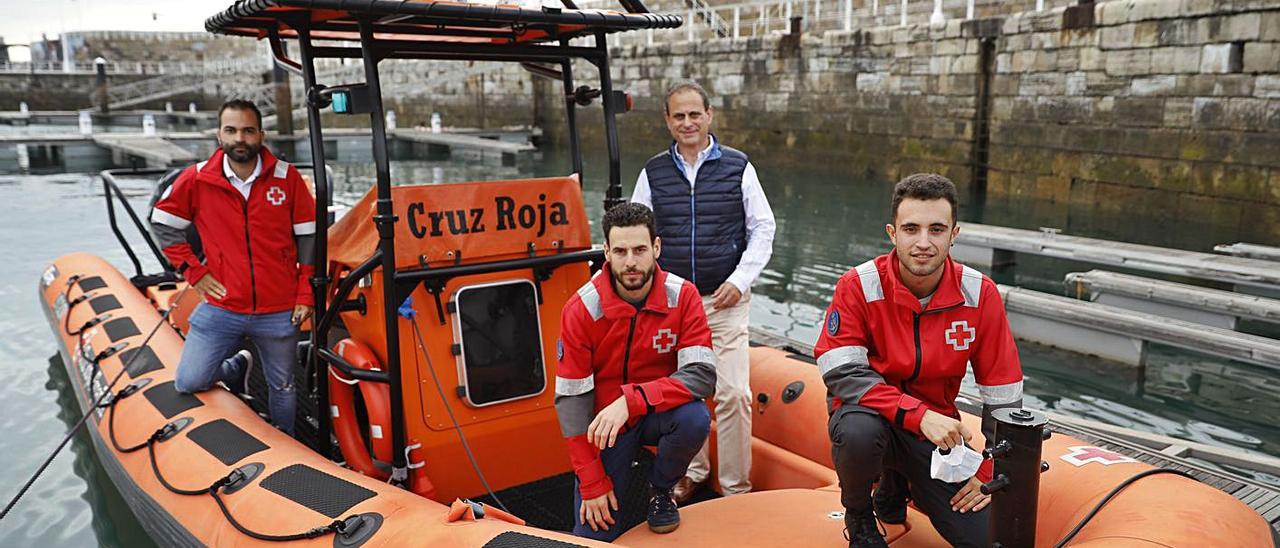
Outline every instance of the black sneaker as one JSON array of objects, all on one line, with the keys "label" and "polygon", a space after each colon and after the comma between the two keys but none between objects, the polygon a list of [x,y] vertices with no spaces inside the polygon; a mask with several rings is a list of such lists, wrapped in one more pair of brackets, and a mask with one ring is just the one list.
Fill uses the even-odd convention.
[{"label": "black sneaker", "polygon": [[908,500],[906,486],[902,484],[902,479],[894,474],[886,474],[878,485],[873,494],[872,503],[876,516],[884,523],[893,524],[900,524],[905,523],[907,515],[907,504]]},{"label": "black sneaker", "polygon": [[673,531],[679,526],[680,518],[677,506],[672,495],[672,489],[660,489],[654,488],[652,497],[648,507],[647,522],[650,530],[656,533],[663,534]]},{"label": "black sneaker", "polygon": [[845,519],[846,526],[845,533],[849,548],[888,548],[884,535],[869,503],[862,511],[856,514],[846,514]]},{"label": "black sneaker", "polygon": [[233,378],[229,379],[226,384],[233,393],[240,394],[248,394],[248,377],[254,365],[253,355],[246,349],[242,349],[229,359],[236,366],[236,372]]}]

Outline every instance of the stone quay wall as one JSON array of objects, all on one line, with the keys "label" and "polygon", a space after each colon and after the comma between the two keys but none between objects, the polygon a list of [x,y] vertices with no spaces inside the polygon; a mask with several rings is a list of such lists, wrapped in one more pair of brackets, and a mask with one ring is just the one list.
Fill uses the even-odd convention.
[{"label": "stone quay wall", "polygon": [[67,32],[62,36],[72,44],[72,54],[76,62],[90,63],[99,56],[113,62],[137,62],[192,63],[217,60],[246,59],[260,59],[263,71],[269,68],[267,63],[269,49],[266,42],[249,38],[218,35],[202,32],[89,31]]},{"label": "stone quay wall", "polygon": [[[988,200],[1032,199],[1046,204],[1046,226],[1066,226],[1072,206],[1111,208],[1150,214],[1257,224],[1241,233],[1263,243],[1280,241],[1280,1],[1216,0],[1128,0],[1018,14],[1005,18],[795,35],[622,46],[614,49],[613,76],[615,85],[632,93],[637,107],[619,120],[623,146],[660,150],[668,138],[662,120],[662,96],[672,82],[695,79],[712,93],[718,134],[763,162],[782,164],[792,161],[857,166],[860,176],[891,180],[916,171],[941,171],[965,188],[985,174]],[[584,130],[599,131],[599,108],[583,109]],[[556,113],[545,129],[550,137],[562,137],[562,115]],[[547,113],[563,112],[557,96],[545,95]],[[978,162],[985,142],[987,162]],[[984,71],[984,42],[990,59]]]},{"label": "stone quay wall", "polygon": [[[26,102],[30,110],[77,110],[91,108],[91,96],[96,86],[96,76],[92,74],[10,74],[0,74],[0,111],[19,111],[21,103]],[[116,75],[108,74],[108,85],[124,85],[147,77],[136,75]],[[176,108],[185,108],[186,102],[179,102],[182,97],[170,99],[174,102]]]}]

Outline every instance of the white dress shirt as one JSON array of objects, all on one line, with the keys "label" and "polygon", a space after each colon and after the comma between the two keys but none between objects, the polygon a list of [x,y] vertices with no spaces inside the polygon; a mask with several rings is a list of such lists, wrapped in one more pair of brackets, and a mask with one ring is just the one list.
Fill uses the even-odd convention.
[{"label": "white dress shirt", "polygon": [[231,168],[228,157],[224,155],[223,162],[223,166],[224,174],[229,182],[248,200],[251,190],[253,182],[260,176],[262,168],[262,162],[261,155],[258,156],[256,165],[252,173],[247,180],[242,180]]},{"label": "white dress shirt", "polygon": [[[772,255],[772,243],[776,230],[776,222],[753,165],[749,161],[742,176],[742,191],[747,237],[747,246],[736,268],[727,280],[744,294],[758,278]],[[697,173],[715,146],[715,136],[710,136],[708,146],[699,153],[694,164],[690,165],[683,156],[676,154],[691,186],[696,184]],[[638,177],[631,201],[652,208],[652,196],[646,171],[642,169]]]}]

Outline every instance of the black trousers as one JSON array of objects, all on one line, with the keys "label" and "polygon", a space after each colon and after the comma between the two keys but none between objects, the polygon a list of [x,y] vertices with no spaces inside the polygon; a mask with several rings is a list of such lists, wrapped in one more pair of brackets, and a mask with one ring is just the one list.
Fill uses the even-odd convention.
[{"label": "black trousers", "polygon": [[950,501],[963,485],[947,483],[932,478],[929,471],[932,452],[937,447],[890,423],[873,410],[855,404],[844,404],[829,419],[829,433],[832,443],[833,459],[841,487],[843,505],[850,516],[864,511],[871,502],[871,488],[883,472],[887,476],[896,474],[906,481],[910,497],[918,508],[929,516],[932,524],[942,537],[954,546],[969,547],[987,547],[989,543],[988,510],[960,513],[952,510]]}]

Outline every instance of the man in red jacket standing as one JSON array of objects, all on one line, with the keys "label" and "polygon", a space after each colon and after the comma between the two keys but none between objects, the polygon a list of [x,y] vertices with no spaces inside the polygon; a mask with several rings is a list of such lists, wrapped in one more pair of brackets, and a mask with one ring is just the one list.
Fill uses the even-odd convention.
[{"label": "man in red jacket standing", "polygon": [[[186,393],[206,390],[219,381],[229,382],[240,377],[253,361],[246,350],[228,358],[247,336],[257,348],[270,391],[269,406],[273,425],[292,434],[296,404],[293,375],[299,326],[312,312],[313,300],[308,280],[313,271],[312,242],[315,232],[314,199],[296,168],[272,155],[262,144],[261,113],[253,103],[237,99],[224,104],[219,111],[218,150],[207,160],[184,170],[156,205],[151,217],[152,228],[166,256],[190,284],[206,298],[189,317],[190,325],[175,378],[175,390]],[[194,225],[203,245],[204,262],[194,253],[185,231]]]},{"label": "man in red jacket standing", "polygon": [[[915,174],[902,179],[893,190],[892,223],[885,228],[895,249],[847,272],[838,282],[815,352],[831,403],[829,425],[834,464],[840,481],[850,547],[886,547],[875,518],[891,524],[905,521],[908,495],[948,542],[957,546],[988,546],[988,518],[984,510],[991,498],[978,489],[991,475],[991,462],[984,461],[973,478],[954,484],[931,478],[930,465],[934,449],[953,449],[971,439],[972,433],[960,422],[955,400],[967,365],[971,363],[983,402],[983,434],[989,445],[994,431],[993,409],[1021,406],[1023,376],[997,285],[982,274],[949,258],[949,250],[960,229],[956,222],[957,193],[953,182],[937,174]],[[883,477],[873,499],[870,488],[879,475]]]},{"label": "man in red jacket standing", "polygon": [[657,445],[658,453],[648,480],[653,492],[646,519],[651,530],[664,534],[679,527],[679,515],[671,491],[707,438],[710,426],[709,412],[702,401],[716,386],[715,360],[710,332],[699,292],[693,284],[658,268],[656,260],[662,250],[651,209],[638,203],[624,203],[607,211],[602,221],[606,240],[606,265],[564,305],[558,351],[555,404],[577,478],[574,503],[577,513],[574,534],[610,542],[624,532],[612,516],[621,509],[615,492],[624,492],[635,455],[645,445]]}]

